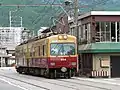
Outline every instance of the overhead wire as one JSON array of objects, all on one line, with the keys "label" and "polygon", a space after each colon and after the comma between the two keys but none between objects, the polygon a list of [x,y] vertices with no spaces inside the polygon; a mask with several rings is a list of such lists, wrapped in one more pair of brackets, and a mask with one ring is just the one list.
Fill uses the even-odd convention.
[{"label": "overhead wire", "polygon": [[[36,18],[33,22],[32,21],[33,25],[37,23],[38,20],[40,20],[40,17],[45,16],[43,15],[41,16],[42,15],[38,15],[37,20]],[[46,6],[39,12],[45,12],[43,13],[47,12],[46,13],[48,12],[44,10],[46,10]],[[48,0],[47,4],[50,4]],[[54,1],[55,1],[56,0],[54,0]]]},{"label": "overhead wire", "polygon": [[[39,19],[40,15],[39,13],[37,17],[32,23],[34,25],[35,22]],[[45,7],[41,10],[39,11],[41,12],[45,10],[46,6],[43,6]],[[47,4],[49,4],[49,0],[47,2]]]},{"label": "overhead wire", "polygon": [[[45,14],[39,15],[41,14],[37,15],[36,19],[33,21],[32,20],[33,27],[35,25],[44,18],[46,18],[47,14]],[[55,1],[55,0],[52,1],[52,4],[51,2],[51,0],[44,0],[45,4],[48,4],[52,6],[53,3],[54,5]],[[39,11],[42,12],[47,13],[47,10],[51,7],[43,6],[45,7],[41,10]],[[58,8],[59,9],[55,10],[56,14],[53,16],[59,16],[58,12],[61,13],[62,11]],[[45,21],[44,20],[41,22],[39,23],[44,23]],[[86,5],[86,7],[89,7],[91,5]],[[100,5],[100,0],[98,0],[99,1],[98,5],[99,3]],[[52,14],[54,12],[51,12],[51,16]],[[61,0],[59,1],[63,2]],[[103,0],[105,1],[107,0]],[[102,1],[102,3],[103,3],[103,2]],[[37,5],[37,4],[36,3],[36,5]],[[74,9],[74,8],[73,7],[73,9]],[[50,14],[49,13],[49,15],[50,15]],[[48,18],[48,17],[47,16],[47,18]]]},{"label": "overhead wire", "polygon": [[[54,16],[52,14],[55,12],[56,13],[62,12],[61,11],[59,8],[56,10],[52,13],[51,12],[50,16]],[[52,22],[51,18],[53,17],[48,17],[47,21],[49,18],[50,23],[49,21],[49,26],[50,28],[52,23],[50,22]],[[54,17],[56,16],[55,14]],[[45,22],[44,20],[43,22]],[[41,23],[42,23],[42,22],[41,21]]]},{"label": "overhead wire", "polygon": [[[55,15],[54,19],[55,18],[59,18],[57,17],[62,13],[64,12],[63,11],[59,9],[55,12],[58,13],[59,11],[59,14]],[[67,12],[71,10],[70,9],[68,10],[67,11]],[[63,16],[67,15],[65,14],[63,14]],[[43,18],[42,16],[41,18]],[[51,12],[51,14],[52,14],[52,13]],[[44,22],[45,22],[45,21],[44,20]]]},{"label": "overhead wire", "polygon": [[[51,14],[57,13],[62,11],[59,9],[56,10],[52,13],[48,15],[56,17],[56,14],[54,15]],[[47,17],[49,19],[46,19],[50,21],[46,23],[49,23],[47,24],[46,25],[50,24],[49,25],[49,27],[52,25],[50,25],[52,21],[51,18],[52,17]],[[40,24],[45,23],[47,22],[45,21],[41,22],[40,23]],[[46,18],[46,16],[46,15],[40,18],[43,18],[41,19]]]},{"label": "overhead wire", "polygon": [[[42,15],[41,18],[38,19],[39,21],[43,19],[47,14],[44,15]],[[54,0],[53,0],[52,4],[56,1]],[[49,8],[51,7],[47,8],[48,11]],[[36,25],[38,23],[33,24]],[[43,11],[46,12],[47,13],[47,11]],[[51,6],[52,6],[52,5],[51,4]]]},{"label": "overhead wire", "polygon": [[[53,12],[60,13],[58,14],[57,14],[58,16],[61,12],[63,12],[59,7],[58,9]],[[51,16],[53,16],[53,13],[51,13]],[[60,5],[62,5],[61,2]],[[43,18],[43,17],[44,16],[40,17]],[[49,20],[51,18],[50,16]],[[56,13],[55,15],[56,17]],[[54,3],[54,2],[53,1],[53,3]],[[46,16],[46,15],[45,14],[45,16]]]},{"label": "overhead wire", "polygon": [[[80,6],[85,8],[86,7],[93,6],[91,5],[86,5],[84,6]],[[101,2],[97,3],[96,4],[96,5],[101,4],[103,3]],[[62,15],[65,16],[67,14]],[[60,12],[61,14],[61,9]],[[74,9],[74,8],[73,7],[73,9]],[[58,10],[59,10],[59,9],[58,8]],[[71,10],[71,9],[70,8],[70,10]],[[68,9],[68,11],[69,11],[69,10]],[[42,16],[42,18],[43,18],[43,17]]]}]

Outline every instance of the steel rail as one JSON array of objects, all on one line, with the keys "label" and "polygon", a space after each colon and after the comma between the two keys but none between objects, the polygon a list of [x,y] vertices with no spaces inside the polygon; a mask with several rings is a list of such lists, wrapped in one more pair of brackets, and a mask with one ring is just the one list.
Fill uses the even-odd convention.
[{"label": "steel rail", "polygon": [[0,74],[0,76],[1,76],[11,79],[25,83],[33,86],[47,90],[51,90],[50,89],[39,85],[33,84],[29,82],[28,82],[15,78],[4,75]]},{"label": "steel rail", "polygon": [[[67,81],[60,79],[62,80],[58,80],[60,81],[72,83],[77,84],[84,86],[86,86],[96,88],[106,90],[111,90],[111,89],[98,86],[90,85],[91,84],[86,84],[79,82]],[[76,80],[81,81],[78,79],[73,78],[73,80]]]},{"label": "steel rail", "polygon": [[[31,85],[41,88],[45,89],[46,90],[51,90],[45,87],[34,84],[32,84],[32,83],[21,80],[18,79],[14,77],[8,76],[1,74],[0,75],[1,76],[12,79],[18,81]],[[54,82],[41,80],[35,79],[31,79],[34,80],[39,81],[44,83],[48,83],[53,85],[62,86],[63,87],[72,89],[77,90],[82,90],[75,87],[69,86],[68,86],[60,84],[58,84]],[[22,76],[18,76],[20,77],[27,78],[28,79],[30,78],[26,77],[26,74],[24,77]],[[55,81],[57,81],[56,79]],[[31,75],[30,74],[30,76],[31,76]],[[58,81],[59,81],[59,80],[58,79]]]}]

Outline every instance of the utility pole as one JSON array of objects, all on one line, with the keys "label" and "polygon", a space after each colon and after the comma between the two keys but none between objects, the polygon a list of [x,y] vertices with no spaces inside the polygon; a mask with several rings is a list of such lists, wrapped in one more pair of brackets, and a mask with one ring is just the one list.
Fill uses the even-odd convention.
[{"label": "utility pole", "polygon": [[[78,0],[74,0],[74,7],[75,9],[74,9],[74,23],[75,23],[76,38],[77,37],[77,44],[79,44],[79,28],[78,28]],[[77,46],[77,54],[79,49]],[[77,45],[78,46],[78,45]]]},{"label": "utility pole", "polygon": [[[78,0],[74,0],[74,9],[75,7],[74,12],[74,16],[75,28],[77,40],[77,54],[79,54],[79,33],[78,20]],[[77,72],[79,70],[79,66],[77,66]],[[77,62],[78,60],[77,64],[78,63],[77,65],[79,65],[79,63],[78,59],[79,60],[78,58]]]},{"label": "utility pole", "polygon": [[[12,27],[17,27],[22,27],[22,17],[18,16],[12,13],[14,13],[18,11],[16,10],[12,11],[14,10],[10,11],[9,12],[9,19],[10,27],[10,31],[13,32],[12,39],[13,39],[12,42],[15,43],[16,43],[15,40],[15,36],[16,34],[14,33],[18,32],[14,30],[14,28],[12,30]],[[10,34],[9,39],[11,36]]]}]

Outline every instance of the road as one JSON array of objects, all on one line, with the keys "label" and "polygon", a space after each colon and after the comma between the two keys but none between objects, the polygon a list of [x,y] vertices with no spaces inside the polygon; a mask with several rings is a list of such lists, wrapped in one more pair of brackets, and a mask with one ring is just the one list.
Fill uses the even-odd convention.
[{"label": "road", "polygon": [[[1,82],[0,83],[3,82],[4,81],[4,83],[0,84],[0,88],[1,90],[6,90],[8,89],[1,89],[2,86],[3,88],[8,87],[8,84],[11,89],[9,90],[14,90],[14,89],[11,88],[16,88],[15,90],[88,90],[88,89],[91,90],[119,90],[120,86],[120,78],[110,78],[112,79],[105,78],[101,79],[103,78],[86,78],[74,77],[70,79],[48,79],[41,77],[27,75],[19,74],[16,72],[14,68],[10,68],[12,69],[0,69],[0,78],[1,78],[0,80]],[[9,83],[13,84],[10,87]],[[2,79],[3,79],[2,81],[1,80]],[[5,85],[5,87],[3,86]]]},{"label": "road", "polygon": [[0,78],[0,90],[24,90],[22,88],[11,84],[12,83],[7,82],[3,79],[1,80]]}]

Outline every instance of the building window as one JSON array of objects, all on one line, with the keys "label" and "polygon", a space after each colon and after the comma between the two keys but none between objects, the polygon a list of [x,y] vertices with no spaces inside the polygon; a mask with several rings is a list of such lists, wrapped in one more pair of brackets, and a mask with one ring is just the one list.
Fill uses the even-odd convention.
[{"label": "building window", "polygon": [[108,41],[111,42],[109,41],[115,42],[119,42],[120,40],[120,28],[119,30],[120,26],[120,22],[97,22],[96,25],[96,39],[95,37],[96,42],[103,42]]},{"label": "building window", "polygon": [[115,41],[115,22],[111,22],[111,41]]},{"label": "building window", "polygon": [[81,37],[81,27],[79,25],[78,29],[79,27],[79,41]]},{"label": "building window", "polygon": [[87,24],[85,24],[85,37],[86,41],[88,37],[88,31]]},{"label": "building window", "polygon": [[83,34],[83,28],[84,27],[80,26],[81,36],[82,39],[83,37],[84,32]]},{"label": "building window", "polygon": [[72,27],[71,30],[71,35],[74,35],[74,27]]},{"label": "building window", "polygon": [[69,34],[72,35],[72,28],[70,28],[70,30]]},{"label": "building window", "polygon": [[72,30],[72,35],[75,35],[75,27],[73,27]]},{"label": "building window", "polygon": [[110,26],[111,28],[111,23],[110,22],[106,22],[105,24],[106,32],[105,31],[106,35],[106,41],[110,41],[111,40],[111,36],[110,33],[111,29]]},{"label": "building window", "polygon": [[117,42],[120,42],[120,22],[117,22]]}]

